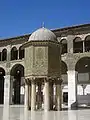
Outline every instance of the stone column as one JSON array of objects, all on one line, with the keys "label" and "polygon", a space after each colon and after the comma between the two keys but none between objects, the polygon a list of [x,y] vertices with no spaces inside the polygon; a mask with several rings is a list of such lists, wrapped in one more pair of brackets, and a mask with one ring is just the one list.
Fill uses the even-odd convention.
[{"label": "stone column", "polygon": [[3,78],[5,78],[4,83],[4,104],[5,106],[9,105],[10,99],[10,75],[7,75]]},{"label": "stone column", "polygon": [[7,61],[9,62],[11,59],[11,45],[8,45],[7,48]]},{"label": "stone column", "polygon": [[13,84],[14,76],[11,76],[10,79],[10,104],[13,104],[12,98],[13,100],[12,96],[13,98]]},{"label": "stone column", "polygon": [[61,109],[61,99],[62,95],[61,88],[61,83],[60,82],[62,81],[58,80],[56,82],[56,107],[57,111],[60,111]]},{"label": "stone column", "polygon": [[31,111],[35,111],[36,107],[36,86],[35,81],[32,80],[31,83]]},{"label": "stone column", "polygon": [[83,39],[83,54],[85,51],[85,41]]},{"label": "stone column", "polygon": [[49,82],[46,78],[45,80],[44,91],[44,109],[45,111],[49,111],[50,109],[50,103],[49,96],[50,98],[49,93]]},{"label": "stone column", "polygon": [[19,59],[19,49],[17,49],[17,53],[18,55],[17,59]]},{"label": "stone column", "polygon": [[53,94],[53,82],[51,81],[49,86],[50,90],[50,110],[53,110],[53,97],[54,99]]},{"label": "stone column", "polygon": [[61,108],[63,104],[63,91],[64,85],[61,85],[61,93],[62,91],[61,96],[62,94],[61,99]]},{"label": "stone column", "polygon": [[77,106],[77,72],[74,70],[69,71],[67,72],[68,76],[68,109],[76,108]]},{"label": "stone column", "polygon": [[28,108],[30,111],[31,107],[31,85],[29,85],[28,88]]},{"label": "stone column", "polygon": [[28,108],[28,86],[25,82],[25,87],[24,94],[25,92],[24,96],[25,94],[24,99],[24,104],[25,108]]},{"label": "stone column", "polygon": [[67,49],[68,53],[73,53],[73,42],[74,36],[72,35],[68,35],[67,38]]},{"label": "stone column", "polygon": [[37,94],[38,102],[37,100],[38,104],[38,109],[41,109],[42,107],[42,103],[41,96],[42,98],[41,87],[41,83],[39,81],[38,86],[38,96]]}]

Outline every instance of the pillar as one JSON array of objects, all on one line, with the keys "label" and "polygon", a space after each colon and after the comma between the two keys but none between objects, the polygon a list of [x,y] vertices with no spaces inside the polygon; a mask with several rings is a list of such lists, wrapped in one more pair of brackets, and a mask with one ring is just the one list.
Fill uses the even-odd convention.
[{"label": "pillar", "polygon": [[77,72],[74,70],[69,71],[67,72],[68,76],[68,109],[76,108],[77,106]]},{"label": "pillar", "polygon": [[3,78],[5,78],[4,81],[4,104],[5,106],[9,105],[10,101],[10,75],[7,75]]},{"label": "pillar", "polygon": [[17,59],[19,59],[19,49],[17,49]]},{"label": "pillar", "polygon": [[58,80],[56,82],[56,107],[57,111],[60,111],[61,109],[61,96],[62,98],[61,86],[60,82],[62,81]]},{"label": "pillar", "polygon": [[31,83],[31,111],[35,111],[36,107],[36,86],[35,81],[32,80]]},{"label": "pillar", "polygon": [[25,87],[24,94],[25,92],[24,96],[25,94],[24,99],[24,104],[25,108],[28,108],[28,86],[29,85],[25,84]]},{"label": "pillar", "polygon": [[28,88],[28,108],[30,111],[31,107],[31,85],[29,85]]},{"label": "pillar", "polygon": [[41,109],[42,107],[42,98],[41,100],[42,96],[41,85],[41,83],[40,82],[42,81],[40,81],[38,84],[38,96],[37,94],[38,102],[37,100],[38,104],[38,109]]},{"label": "pillar", "polygon": [[7,61],[9,62],[11,59],[11,45],[8,45],[7,48]]},{"label": "pillar", "polygon": [[67,49],[68,53],[73,53],[73,42],[74,36],[72,35],[68,35],[67,38]]},{"label": "pillar", "polygon": [[12,98],[13,100],[12,96],[13,98],[13,84],[14,76],[11,76],[10,81],[10,104],[13,104]]},{"label": "pillar", "polygon": [[50,109],[50,105],[49,96],[50,98],[49,93],[49,82],[46,78],[45,80],[44,91],[44,111],[49,111]]},{"label": "pillar", "polygon": [[85,41],[83,39],[83,54],[85,51]]},{"label": "pillar", "polygon": [[49,87],[50,85],[49,89],[50,87],[50,110],[53,110],[53,97],[54,99],[53,94],[53,82],[51,80]]}]

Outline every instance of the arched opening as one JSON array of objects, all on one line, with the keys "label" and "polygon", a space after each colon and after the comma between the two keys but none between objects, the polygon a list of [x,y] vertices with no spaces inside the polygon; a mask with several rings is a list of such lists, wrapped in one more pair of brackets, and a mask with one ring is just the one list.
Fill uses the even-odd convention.
[{"label": "arched opening", "polygon": [[67,40],[66,39],[62,39],[61,42],[60,42],[62,47],[61,54],[67,53]]},{"label": "arched opening", "polygon": [[0,62],[1,60],[1,51],[0,53]]},{"label": "arched opening", "polygon": [[86,37],[85,40],[85,52],[89,52],[90,50],[90,35]]},{"label": "arched opening", "polygon": [[[81,86],[82,88],[82,94],[81,91],[77,91],[78,105],[86,104],[86,105],[90,104],[90,100],[89,102],[90,96],[90,92],[88,94],[84,94],[85,92],[86,86],[89,85],[90,85],[90,57],[84,57],[80,59],[77,63],[75,69],[78,73],[78,76],[77,81],[78,87]],[[90,91],[90,88],[89,89],[88,91]],[[80,90],[79,87],[78,90]]]},{"label": "arched opening", "polygon": [[81,38],[78,37],[74,39],[73,44],[73,52],[76,53],[82,53],[83,51],[83,40],[82,42]]},{"label": "arched opening", "polygon": [[4,69],[0,67],[0,104],[3,104],[4,102],[4,82],[5,70]]},{"label": "arched opening", "polygon": [[24,57],[24,48],[23,50],[20,46],[19,51],[19,59],[25,58]]},{"label": "arched opening", "polygon": [[23,93],[24,85],[24,79],[22,79],[24,76],[24,67],[21,65],[19,64],[16,64],[16,66],[15,64],[11,70],[11,71],[10,75],[13,76],[13,88],[12,101],[13,104],[24,104],[24,91]]},{"label": "arched opening", "polygon": [[62,86],[67,86],[62,89],[62,93],[63,97],[62,95],[63,99],[63,105],[68,105],[68,88],[67,83],[68,85],[67,74],[67,67],[66,63],[62,61],[61,64],[61,73],[62,79],[63,81]]},{"label": "arched opening", "polygon": [[16,47],[13,47],[11,50],[11,60],[17,60],[18,58],[18,51]]},{"label": "arched opening", "polygon": [[2,52],[2,61],[6,61],[7,59],[7,49],[3,49]]}]

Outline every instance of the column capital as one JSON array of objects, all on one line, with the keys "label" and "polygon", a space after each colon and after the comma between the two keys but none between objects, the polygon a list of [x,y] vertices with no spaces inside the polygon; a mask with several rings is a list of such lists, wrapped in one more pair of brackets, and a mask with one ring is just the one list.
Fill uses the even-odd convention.
[{"label": "column capital", "polygon": [[67,74],[72,73],[74,73],[74,71],[76,75],[78,72],[74,70],[69,70],[68,69]]},{"label": "column capital", "polygon": [[61,78],[56,78],[55,77],[54,82],[56,85],[61,85],[63,81]]},{"label": "column capital", "polygon": [[56,85],[61,85],[62,83],[62,81],[60,80],[56,80]]},{"label": "column capital", "polygon": [[30,78],[25,78],[25,84],[30,85],[31,85],[31,81]]},{"label": "column capital", "polygon": [[47,77],[48,78],[44,78],[44,82],[49,82],[49,78]]}]

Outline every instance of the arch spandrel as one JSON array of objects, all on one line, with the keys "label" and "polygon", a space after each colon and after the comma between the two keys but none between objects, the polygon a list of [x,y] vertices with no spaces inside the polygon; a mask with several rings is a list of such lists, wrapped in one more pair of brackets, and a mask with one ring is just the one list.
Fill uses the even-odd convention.
[{"label": "arch spandrel", "polygon": [[63,61],[67,64],[68,70],[75,70],[76,63],[82,58],[85,57],[90,57],[90,53],[88,52],[84,52],[86,53],[78,53],[72,54],[68,54],[64,56],[62,56],[62,61]]},{"label": "arch spandrel", "polygon": [[77,61],[78,57],[77,55],[72,54],[68,54],[61,59],[66,63],[68,70],[75,70],[75,65]]},{"label": "arch spandrel", "polygon": [[67,74],[67,69],[68,71],[67,65],[64,61],[61,61],[61,74]]}]

